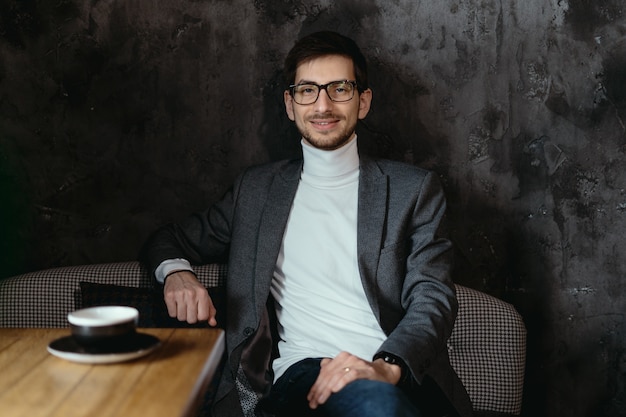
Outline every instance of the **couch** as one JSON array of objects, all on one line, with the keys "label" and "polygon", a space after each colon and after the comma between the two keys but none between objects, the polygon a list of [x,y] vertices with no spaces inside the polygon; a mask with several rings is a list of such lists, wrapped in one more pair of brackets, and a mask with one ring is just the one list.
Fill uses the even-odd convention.
[{"label": "couch", "polygon": [[[175,327],[183,325],[167,315],[160,288],[155,288],[144,268],[137,262],[112,263],[54,268],[28,273],[0,280],[0,327],[67,327],[67,315],[70,311],[87,306],[112,304],[131,305],[140,309],[140,327]],[[520,415],[521,411],[526,353],[526,330],[522,318],[512,305],[484,293],[456,284],[457,295],[459,302],[459,313],[448,346],[451,363],[465,385],[477,416],[489,416]],[[223,284],[228,268],[220,263],[195,267],[199,280],[208,288],[219,312],[224,310]],[[218,315],[218,323],[223,319]]]}]

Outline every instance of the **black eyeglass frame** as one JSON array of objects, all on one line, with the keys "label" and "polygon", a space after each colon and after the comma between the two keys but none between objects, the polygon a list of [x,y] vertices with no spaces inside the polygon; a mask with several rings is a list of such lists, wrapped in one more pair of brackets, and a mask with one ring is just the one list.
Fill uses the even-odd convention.
[{"label": "black eyeglass frame", "polygon": [[[354,97],[355,91],[361,91],[358,87],[358,83],[354,80],[336,80],[322,85],[310,82],[289,85],[289,92],[293,99],[296,104],[303,105],[310,105],[316,103],[322,90],[326,91],[327,95],[332,102],[336,102],[341,103],[350,101]],[[352,85],[353,88],[351,97],[345,100],[334,100],[328,92],[327,87],[331,85],[337,83],[346,83]],[[304,104],[297,102],[295,98],[295,88],[299,86],[317,86],[317,95],[314,101]]]}]

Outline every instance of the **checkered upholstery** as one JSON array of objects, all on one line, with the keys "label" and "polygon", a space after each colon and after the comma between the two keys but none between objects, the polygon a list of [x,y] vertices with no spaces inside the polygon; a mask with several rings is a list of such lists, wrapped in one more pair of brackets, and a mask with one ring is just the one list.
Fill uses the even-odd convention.
[{"label": "checkered upholstery", "polygon": [[[476,411],[481,411],[519,415],[521,410],[522,391],[524,376],[526,341],[526,332],[522,319],[512,305],[478,291],[457,285],[457,295],[459,302],[459,313],[448,347],[451,362],[466,388]],[[0,327],[67,327],[67,314],[75,308],[75,297],[80,293],[80,281],[131,287],[150,288],[151,282],[145,270],[137,261],[56,268],[24,274],[0,281]],[[199,279],[207,288],[223,285],[227,270],[225,265],[213,264],[195,267]]]},{"label": "checkered upholstery", "polygon": [[[137,262],[121,262],[56,268],[29,273],[5,279],[0,281],[0,327],[67,327],[67,314],[75,309],[75,297],[80,295],[80,281],[132,287],[140,287],[149,288],[152,284],[145,269]],[[200,281],[207,287],[216,286],[222,283],[227,269],[226,265],[216,264],[194,267]]]},{"label": "checkered upholstery", "polygon": [[488,411],[518,415],[521,411],[526,354],[526,329],[521,317],[513,306],[487,294],[456,284],[459,311],[451,337],[448,342],[448,348],[451,364],[463,382],[472,401],[474,410],[479,411]]}]

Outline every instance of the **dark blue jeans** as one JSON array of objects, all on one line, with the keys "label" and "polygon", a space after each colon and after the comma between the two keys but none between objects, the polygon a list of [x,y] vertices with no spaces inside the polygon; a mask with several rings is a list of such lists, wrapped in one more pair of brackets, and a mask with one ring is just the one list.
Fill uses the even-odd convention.
[{"label": "dark blue jeans", "polygon": [[311,387],[317,378],[320,370],[320,359],[306,359],[291,366],[275,383],[269,397],[262,401],[263,408],[279,417],[419,417],[425,417],[406,395],[401,388],[384,382],[365,380],[357,380],[347,385],[340,391],[330,396],[326,403],[321,405],[315,410],[310,410],[306,397]]}]

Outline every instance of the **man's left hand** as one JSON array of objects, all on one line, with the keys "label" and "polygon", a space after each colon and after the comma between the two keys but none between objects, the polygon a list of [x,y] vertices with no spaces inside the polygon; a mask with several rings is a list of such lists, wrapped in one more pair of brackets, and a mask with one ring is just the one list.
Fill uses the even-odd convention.
[{"label": "man's left hand", "polygon": [[388,363],[380,359],[371,362],[362,359],[347,352],[341,352],[334,358],[326,358],[322,359],[320,373],[316,381],[311,388],[307,397],[310,408],[315,409],[320,405],[325,403],[332,393],[336,393],[345,387],[349,383],[358,379],[366,379],[386,382],[394,385],[398,383],[401,377],[402,369],[397,365]]}]

